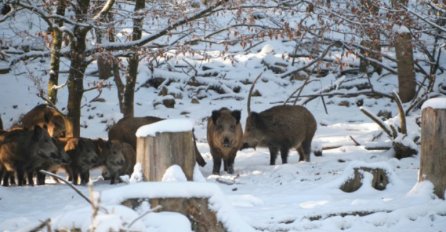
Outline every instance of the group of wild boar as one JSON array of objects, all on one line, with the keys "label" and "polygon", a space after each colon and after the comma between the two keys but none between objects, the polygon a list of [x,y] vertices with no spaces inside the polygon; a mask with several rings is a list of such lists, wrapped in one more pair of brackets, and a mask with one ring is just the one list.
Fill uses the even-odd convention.
[{"label": "group of wild boar", "polygon": [[38,185],[45,184],[45,175],[38,170],[45,170],[55,172],[60,168],[65,170],[73,184],[86,184],[89,180],[90,169],[103,166],[103,177],[109,179],[112,184],[119,180],[119,175],[130,174],[136,161],[135,149],[125,141],[111,139],[107,141],[80,137],[73,137],[71,122],[53,106],[42,104],[35,107],[25,115],[7,131],[0,127],[0,181],[3,186],[16,185],[34,185],[34,176]]},{"label": "group of wild boar", "polygon": [[[121,175],[130,175],[136,162],[136,131],[141,126],[157,122],[164,119],[150,116],[144,117],[130,117],[122,118],[108,130],[108,142],[102,139],[76,138],[72,136],[72,126],[70,120],[54,107],[46,104],[37,106],[27,113],[15,124],[8,130],[3,130],[3,125],[0,117],[0,182],[3,186],[16,185],[34,185],[34,176],[38,185],[45,184],[45,175],[38,171],[45,170],[55,172],[60,168],[64,169],[68,175],[68,179],[74,184],[86,184],[90,178],[89,173],[92,168],[103,167],[102,176],[113,184],[118,181]],[[242,111],[225,108],[214,110],[208,118],[207,131],[207,138],[213,160],[212,174],[220,174],[222,160],[224,172],[234,174],[234,161],[238,150],[251,147],[264,146],[269,147],[270,157],[270,165],[274,165],[277,155],[280,151],[282,163],[287,163],[288,153],[291,148],[297,149],[299,156],[299,161],[309,161],[310,157],[312,140],[317,127],[316,121],[311,112],[302,106],[293,106],[287,105],[275,106],[260,113],[250,112],[250,94],[248,100],[248,115],[243,133],[240,121]],[[206,163],[197,148],[194,136],[195,152],[195,157],[198,164],[203,167]],[[320,152],[315,151],[315,155],[320,156]]]},{"label": "group of wild boar", "polygon": [[[299,161],[310,161],[311,145],[317,126],[316,121],[312,114],[305,107],[301,106],[280,105],[271,108],[259,113],[250,111],[246,121],[244,133],[240,124],[241,112],[237,110],[232,111],[227,108],[223,108],[213,111],[211,116],[208,118],[207,131],[207,139],[210,147],[210,151],[213,158],[213,174],[219,174],[221,166],[222,159],[225,171],[231,174],[234,172],[234,160],[238,150],[248,148],[255,148],[258,146],[264,146],[268,147],[270,154],[270,165],[274,165],[278,152],[280,151],[282,163],[287,163],[288,153],[291,148],[297,149],[299,156]],[[315,150],[315,155],[320,156],[321,152]]]}]

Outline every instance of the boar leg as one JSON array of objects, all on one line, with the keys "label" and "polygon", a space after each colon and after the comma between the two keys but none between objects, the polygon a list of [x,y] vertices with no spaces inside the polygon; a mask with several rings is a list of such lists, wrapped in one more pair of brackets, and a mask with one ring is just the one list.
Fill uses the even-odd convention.
[{"label": "boar leg", "polygon": [[18,186],[22,186],[26,184],[25,181],[25,171],[22,169],[24,168],[18,167],[16,171],[17,172]]},{"label": "boar leg", "polygon": [[31,170],[27,171],[27,173],[28,185],[33,186],[34,186],[34,182],[33,177],[34,171]]},{"label": "boar leg", "polygon": [[80,175],[81,183],[83,185],[87,184],[89,180],[89,170],[85,171],[82,171]]},{"label": "boar leg", "polygon": [[275,161],[278,153],[278,148],[273,146],[271,146],[269,147],[270,155],[270,165],[275,165]]},{"label": "boar leg", "polygon": [[311,145],[311,140],[309,141],[304,141],[298,149],[297,147],[297,150],[299,154],[299,161],[304,161],[308,162],[310,161]]},{"label": "boar leg", "polygon": [[218,175],[220,174],[221,160],[221,158],[217,157],[213,157],[213,172],[211,173]]},{"label": "boar leg", "polygon": [[282,164],[286,164],[287,162],[288,155],[289,151],[289,147],[285,147],[285,145],[283,148],[282,146],[280,150],[281,154]]},{"label": "boar leg", "polygon": [[234,158],[231,157],[225,160],[224,161],[224,171],[225,171],[230,174],[233,174],[234,172],[233,163],[234,165]]},{"label": "boar leg", "polygon": [[[2,185],[6,187],[9,186],[10,182],[9,184],[10,176],[11,176],[10,172],[6,171],[4,171],[3,178],[3,183]],[[13,184],[12,182],[11,184]]]},{"label": "boar leg", "polygon": [[76,185],[78,184],[79,174],[79,172],[74,168],[71,169],[71,175],[70,173],[71,179],[73,184]]},{"label": "boar leg", "polygon": [[45,174],[38,172],[37,173],[37,185],[45,185],[45,176],[46,178]]}]

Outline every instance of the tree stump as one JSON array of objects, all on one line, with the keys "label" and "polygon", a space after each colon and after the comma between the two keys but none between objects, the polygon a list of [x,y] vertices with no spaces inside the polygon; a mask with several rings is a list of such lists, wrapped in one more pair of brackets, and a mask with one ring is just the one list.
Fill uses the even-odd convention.
[{"label": "tree stump", "polygon": [[150,205],[154,207],[158,205],[162,205],[162,211],[177,212],[187,216],[186,217],[191,221],[192,230],[198,232],[207,232],[211,231],[218,232],[223,232],[227,230],[224,227],[221,222],[219,222],[216,216],[216,213],[210,210],[208,206],[208,198],[158,198],[154,199],[150,199]]},{"label": "tree stump", "polygon": [[[192,128],[193,130],[193,124],[190,120],[184,119],[167,119],[148,125],[139,128],[136,134],[137,136],[137,162],[141,164],[142,167],[144,180],[149,181],[161,181],[166,170],[171,166],[175,164],[181,167],[188,181],[192,181],[193,177],[195,162],[195,149]],[[147,130],[151,133],[144,135],[143,130]]]},{"label": "tree stump", "polygon": [[384,190],[389,182],[389,179],[385,170],[381,168],[380,168],[358,167],[354,169],[354,177],[350,179],[347,180],[340,188],[342,191],[350,193],[355,191],[359,189],[362,185],[363,176],[362,172],[368,172],[372,174],[373,176],[372,183],[372,187],[378,190]]},{"label": "tree stump", "polygon": [[438,108],[439,104],[446,106],[446,98],[440,99],[432,99],[423,104],[421,128],[421,149],[419,178],[417,179],[420,181],[428,180],[434,184],[434,192],[439,198],[444,199],[445,195],[446,181],[446,107]]}]

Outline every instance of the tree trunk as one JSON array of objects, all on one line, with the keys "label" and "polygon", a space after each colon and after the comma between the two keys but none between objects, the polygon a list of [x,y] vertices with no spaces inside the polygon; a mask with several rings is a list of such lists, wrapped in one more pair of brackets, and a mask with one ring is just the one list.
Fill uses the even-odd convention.
[{"label": "tree trunk", "polygon": [[[161,206],[160,211],[171,212],[176,212],[185,215],[189,219],[191,223],[192,231],[201,232],[221,232],[228,231],[225,227],[224,223],[220,222],[217,217],[215,212],[209,208],[209,196],[198,198],[199,197],[182,198],[178,197],[162,198],[152,198],[148,199],[152,208],[156,208],[157,206]],[[132,199],[128,199],[121,203],[121,204],[133,209],[139,208],[144,199],[134,198]]]},{"label": "tree trunk", "polygon": [[186,198],[188,199],[180,198],[157,198],[153,199],[150,199],[150,206],[155,207],[158,205],[162,206],[162,211],[175,212],[181,213],[187,217],[191,222],[192,226],[191,230],[198,232],[207,232],[211,231],[216,232],[224,232],[226,231],[221,222],[219,222],[216,216],[215,212],[211,211],[208,206],[208,198]]},{"label": "tree trunk", "polygon": [[137,162],[141,163],[143,172],[144,179],[148,181],[161,181],[166,170],[174,164],[179,165],[182,169],[187,179],[188,180],[192,181],[195,163],[195,153],[193,135],[192,131],[187,131],[185,132],[164,132],[160,133],[155,137],[150,136],[137,138]]},{"label": "tree trunk", "polygon": [[395,50],[397,62],[398,78],[399,88],[399,95],[403,103],[409,102],[415,97],[416,91],[416,83],[414,67],[413,52],[412,38],[408,28],[410,27],[409,22],[410,22],[408,14],[405,10],[401,5],[407,6],[407,0],[392,0],[392,3],[395,9],[396,15],[394,16],[395,22],[394,30],[395,36],[394,40]]},{"label": "tree trunk", "polygon": [[[374,26],[377,25],[372,22],[371,24],[365,24],[364,29],[362,33],[364,38],[361,42],[361,45],[367,49],[361,49],[361,53],[365,58],[360,58],[360,71],[363,73],[368,73],[369,66],[373,66],[373,71],[381,75],[382,69],[382,65],[372,62],[366,59],[369,58],[381,62],[382,60],[381,48],[380,39],[380,33],[379,29]],[[372,16],[378,17],[379,9],[379,2],[372,0],[361,0],[362,7],[365,14],[366,14],[365,18],[370,18]]]},{"label": "tree trunk", "polygon": [[446,181],[446,122],[446,109],[435,109],[428,107],[422,110],[421,140],[421,151],[420,162],[419,181],[429,180],[434,186],[434,193],[440,198],[444,199],[445,195]]},{"label": "tree trunk", "polygon": [[[87,66],[85,54],[86,46],[86,35],[90,29],[80,26],[75,26],[73,31],[74,37],[71,41],[70,52],[71,52],[70,57],[71,61],[68,80],[68,88],[69,92],[67,108],[68,110],[68,117],[71,121],[73,125],[73,137],[80,137],[80,126],[81,106],[82,98],[84,90],[83,85],[83,80],[85,72]],[[90,3],[90,0],[79,0],[76,8],[76,18],[79,23],[83,23],[87,19],[87,15]]]},{"label": "tree trunk", "polygon": [[[128,69],[126,77],[126,85],[123,96],[123,112],[124,117],[133,117],[134,113],[134,98],[135,88],[138,71],[139,57],[138,52],[135,48],[133,55],[128,59]],[[134,11],[133,28],[132,40],[134,41],[140,39],[142,35],[142,31],[144,15],[140,12],[145,8],[145,0],[136,0],[135,5]]]},{"label": "tree trunk", "polygon": [[77,27],[74,31],[76,37],[71,43],[71,63],[69,72],[68,83],[68,88],[69,92],[67,110],[68,108],[68,117],[71,121],[73,125],[73,137],[80,137],[80,126],[81,106],[82,98],[84,90],[83,85],[83,80],[85,72],[86,66],[85,57],[84,53],[86,46],[85,42],[86,36],[87,31]]},{"label": "tree trunk", "polygon": [[[50,68],[48,86],[48,98],[52,104],[56,105],[57,101],[57,89],[59,73],[60,59],[60,51],[62,44],[62,33],[59,28],[63,26],[63,20],[56,19],[56,23],[57,27],[52,28],[51,32],[52,38],[51,48],[50,63]],[[65,16],[65,10],[66,6],[65,4],[65,0],[59,0],[57,3],[56,15]]]}]

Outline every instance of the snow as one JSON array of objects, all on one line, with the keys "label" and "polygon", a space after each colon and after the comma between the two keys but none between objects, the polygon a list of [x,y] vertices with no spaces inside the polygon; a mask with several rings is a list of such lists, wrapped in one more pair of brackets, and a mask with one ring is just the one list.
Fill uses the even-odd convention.
[{"label": "snow", "polygon": [[135,136],[139,137],[156,136],[157,133],[170,132],[179,132],[192,131],[194,125],[192,121],[188,119],[167,119],[155,123],[143,126],[138,129]]},{"label": "snow", "polygon": [[[134,209],[119,204],[124,200],[137,197],[209,197],[211,208],[230,231],[361,231],[365,232],[384,231],[446,231],[446,202],[433,195],[433,184],[427,181],[418,182],[420,155],[397,160],[392,150],[368,150],[364,147],[388,147],[392,145],[391,139],[382,134],[382,130],[354,105],[361,100],[364,108],[376,115],[380,111],[389,111],[393,117],[398,112],[394,102],[388,99],[360,96],[347,98],[340,96],[316,98],[305,105],[314,115],[319,125],[312,144],[314,149],[327,148],[321,157],[312,156],[310,162],[299,162],[297,151],[290,150],[288,164],[269,165],[269,152],[267,148],[247,149],[237,153],[233,175],[223,172],[218,176],[212,174],[212,157],[206,139],[206,120],[213,110],[223,107],[242,110],[242,127],[245,123],[247,99],[250,83],[262,72],[262,79],[255,86],[263,96],[252,98],[251,108],[258,112],[282,103],[292,93],[303,85],[304,81],[289,81],[265,69],[261,60],[291,64],[285,56],[296,48],[294,41],[266,40],[247,52],[238,45],[231,46],[227,52],[230,58],[217,56],[224,49],[217,44],[202,53],[210,57],[204,60],[200,55],[176,54],[169,60],[160,60],[160,63],[168,63],[169,69],[161,65],[152,71],[144,58],[140,63],[137,87],[153,76],[179,81],[165,86],[169,93],[180,93],[182,97],[175,97],[175,109],[152,104],[162,98],[154,88],[140,88],[135,95],[135,116],[156,116],[168,119],[155,124],[144,126],[137,131],[137,136],[154,136],[158,133],[195,130],[198,148],[207,163],[204,167],[195,166],[193,182],[184,181],[184,175],[178,166],[173,166],[164,174],[164,182],[144,182],[140,163],[135,165],[133,174],[123,183],[112,185],[100,178],[101,171],[97,169],[91,171],[92,190],[85,186],[77,186],[83,194],[93,196],[100,208],[94,220],[92,207],[70,188],[49,178],[44,186],[0,187],[0,231],[29,231],[51,218],[51,229],[76,228],[86,231],[96,226],[96,231],[122,230],[141,231],[191,231],[191,221],[182,214],[157,210],[146,201]],[[20,116],[43,101],[37,96],[40,87],[46,89],[48,58],[18,64],[9,74],[0,75],[0,112],[5,128],[9,128]],[[106,127],[122,117],[114,84],[111,80],[112,87],[102,89],[103,102],[90,101],[99,94],[94,91],[84,92],[82,105],[81,135],[90,138],[107,138]],[[308,76],[311,80],[302,91],[302,96],[318,94],[333,87],[339,94],[360,93],[354,86],[358,83],[370,82],[376,91],[391,94],[398,84],[397,76],[389,73],[369,78],[330,73],[325,77]],[[356,192],[346,193],[339,189],[340,185],[351,178],[356,167],[383,168],[388,175],[390,183],[385,190],[379,191],[371,187],[372,176],[364,171],[364,183]],[[197,76],[197,80],[209,85],[221,86],[227,93],[218,94],[211,90],[204,90],[197,93],[189,90],[186,84],[192,73],[171,71],[170,67],[183,63],[184,58],[200,70],[204,66],[212,68],[206,73],[217,72],[219,77]],[[419,144],[413,142],[420,130],[416,122],[420,109],[410,112],[407,118],[408,136],[399,135],[396,140],[419,150]],[[14,45],[29,44],[44,47],[43,42],[34,38],[12,38],[7,41]],[[446,108],[446,103],[442,97],[425,102],[422,108]],[[67,87],[60,89],[58,107],[66,113]],[[347,57],[334,50],[328,57],[359,63],[353,54]],[[296,59],[296,66],[286,67],[290,72],[313,61],[307,58]],[[65,83],[69,61],[63,59],[59,83]],[[99,80],[94,75],[86,75],[84,82],[86,87]],[[446,73],[437,73],[436,81],[445,83]],[[386,124],[396,124],[398,117],[386,120],[378,118]],[[35,29],[36,24],[21,23],[23,28]],[[385,60],[383,65],[392,68],[395,64]],[[7,36],[10,25],[0,28]],[[199,104],[191,104],[191,98],[199,98]],[[87,73],[95,70],[94,64],[88,66]],[[341,101],[348,101],[350,106],[340,106]],[[429,70],[424,61],[419,63],[425,70]],[[241,87],[238,93],[231,91],[236,87]],[[418,77],[417,82],[422,83],[424,77]],[[34,19],[27,15],[27,20],[32,23]],[[350,84],[352,89],[342,88]],[[298,104],[307,98],[299,98]],[[394,27],[396,31],[407,30]],[[148,30],[146,37],[154,31]],[[352,138],[361,144],[356,145]]]},{"label": "snow", "polygon": [[438,98],[434,98],[430,99],[423,103],[422,107],[422,111],[423,110],[430,107],[430,108],[437,109],[446,109],[446,98],[440,97]]}]

